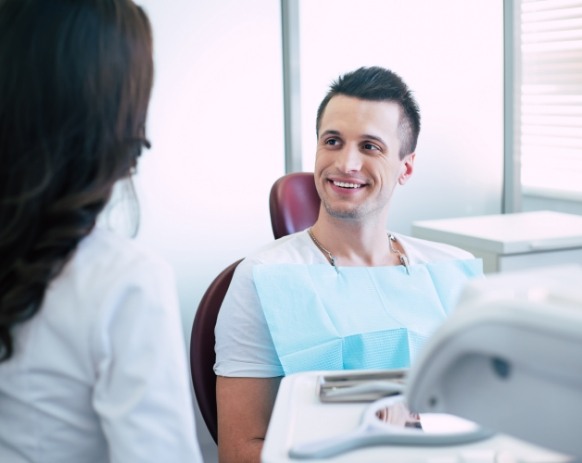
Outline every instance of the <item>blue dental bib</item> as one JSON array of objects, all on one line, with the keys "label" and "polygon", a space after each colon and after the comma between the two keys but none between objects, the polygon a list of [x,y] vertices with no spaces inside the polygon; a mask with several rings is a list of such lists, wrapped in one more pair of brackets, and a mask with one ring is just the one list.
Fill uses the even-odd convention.
[{"label": "blue dental bib", "polygon": [[408,368],[425,341],[453,309],[463,285],[471,278],[482,275],[482,261],[477,259],[410,265],[408,273],[404,266],[370,267],[340,267],[339,271],[327,264],[267,264],[254,266],[253,277],[257,291],[276,350],[286,375],[301,371],[322,370]]}]

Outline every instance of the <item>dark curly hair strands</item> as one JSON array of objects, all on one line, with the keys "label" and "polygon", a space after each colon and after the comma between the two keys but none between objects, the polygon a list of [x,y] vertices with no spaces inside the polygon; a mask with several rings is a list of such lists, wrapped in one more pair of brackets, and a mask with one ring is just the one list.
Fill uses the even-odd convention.
[{"label": "dark curly hair strands", "polygon": [[81,240],[91,232],[98,216],[108,201],[115,183],[131,173],[143,146],[148,146],[145,136],[145,123],[153,75],[151,27],[143,11],[130,0],[0,0],[0,361],[10,358],[14,350],[13,328],[34,316],[41,307],[45,292],[51,281],[60,273]]}]

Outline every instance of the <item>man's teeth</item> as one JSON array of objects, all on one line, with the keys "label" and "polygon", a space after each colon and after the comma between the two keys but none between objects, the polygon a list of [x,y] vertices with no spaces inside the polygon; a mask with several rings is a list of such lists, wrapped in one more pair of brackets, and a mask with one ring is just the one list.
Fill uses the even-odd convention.
[{"label": "man's teeth", "polygon": [[344,188],[359,188],[363,185],[359,184],[351,183],[337,181],[333,181],[334,185]]}]

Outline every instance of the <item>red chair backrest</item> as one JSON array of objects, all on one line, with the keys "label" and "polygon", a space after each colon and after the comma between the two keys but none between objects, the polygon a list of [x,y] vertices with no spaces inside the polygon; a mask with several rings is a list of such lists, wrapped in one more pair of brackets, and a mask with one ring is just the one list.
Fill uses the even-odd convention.
[{"label": "red chair backrest", "polygon": [[318,217],[320,205],[320,199],[315,186],[313,173],[307,172],[299,172],[285,175],[278,179],[271,188],[269,201],[271,222],[273,232],[275,239],[306,229],[313,225]]}]

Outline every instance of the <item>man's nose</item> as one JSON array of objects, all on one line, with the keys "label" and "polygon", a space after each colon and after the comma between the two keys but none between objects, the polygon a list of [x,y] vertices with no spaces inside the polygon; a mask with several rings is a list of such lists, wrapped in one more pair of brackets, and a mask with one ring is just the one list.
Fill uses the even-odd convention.
[{"label": "man's nose", "polygon": [[346,173],[358,171],[361,169],[362,163],[362,154],[359,150],[357,146],[350,145],[346,145],[338,154],[336,162],[337,166],[339,170]]}]

